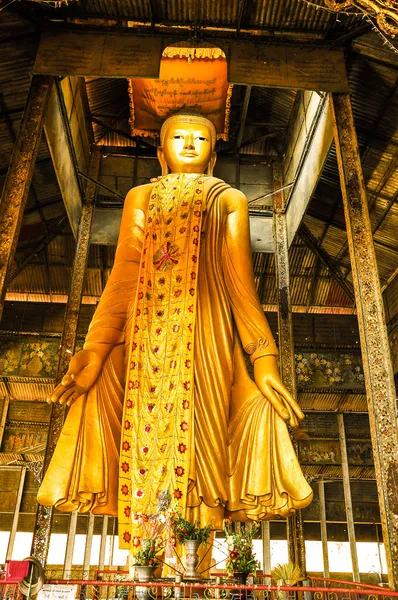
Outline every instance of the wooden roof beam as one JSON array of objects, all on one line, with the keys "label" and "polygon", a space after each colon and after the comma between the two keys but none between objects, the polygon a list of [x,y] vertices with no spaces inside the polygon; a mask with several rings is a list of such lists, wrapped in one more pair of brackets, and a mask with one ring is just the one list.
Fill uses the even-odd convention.
[{"label": "wooden roof beam", "polygon": [[74,235],[76,238],[84,197],[83,188],[80,181],[78,173],[78,165],[72,136],[62,90],[58,80],[52,90],[45,120],[44,128],[57,179],[68,217]]},{"label": "wooden roof beam", "polygon": [[328,98],[315,92],[304,92],[299,94],[294,118],[289,127],[290,131],[283,166],[284,182],[293,182],[286,204],[288,235],[288,241],[291,245],[318,183],[333,140],[333,130]]}]

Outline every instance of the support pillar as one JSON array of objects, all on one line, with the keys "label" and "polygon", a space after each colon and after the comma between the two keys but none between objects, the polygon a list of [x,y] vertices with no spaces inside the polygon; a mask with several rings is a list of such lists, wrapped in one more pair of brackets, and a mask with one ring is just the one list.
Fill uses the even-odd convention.
[{"label": "support pillar", "polygon": [[325,485],[323,480],[318,482],[319,497],[320,519],[321,536],[323,559],[323,569],[325,578],[330,578],[329,560],[328,553],[327,534],[326,513],[325,490]]},{"label": "support pillar", "polygon": [[[107,540],[108,524],[109,518],[106,514],[103,517],[103,523],[101,535],[100,549],[99,558],[98,570],[103,572],[105,563],[106,544]],[[102,572],[101,574],[100,573],[102,579]]]},{"label": "support pillar", "polygon": [[64,579],[71,579],[71,574],[74,549],[75,541],[77,526],[77,519],[78,515],[77,511],[70,513],[70,516],[68,532],[66,548],[64,564],[64,571],[63,575]]},{"label": "support pillar", "polygon": [[[273,223],[276,271],[278,294],[278,321],[280,368],[284,384],[292,395],[296,398],[297,392],[295,369],[292,310],[291,302],[288,248],[288,237],[286,217],[286,208],[283,191],[277,191],[274,195],[274,212]],[[302,516],[301,511],[297,511],[294,516],[287,518],[287,536],[289,560],[298,564],[303,574],[306,572],[305,545]],[[280,190],[283,186],[283,179],[281,165],[274,163],[273,168],[273,189]]]},{"label": "support pillar", "polygon": [[270,521],[262,521],[261,524],[262,539],[263,559],[263,573],[269,575],[271,570],[271,558],[270,535]]},{"label": "support pillar", "polygon": [[352,562],[353,578],[353,582],[360,582],[359,568],[358,561],[353,513],[351,493],[348,461],[345,430],[344,423],[344,415],[340,412],[337,416],[338,420],[339,437],[342,468],[345,505],[347,520],[347,528]]},{"label": "support pillar", "polygon": [[3,189],[0,202],[0,220],[1,224],[0,235],[0,320],[2,315],[7,284],[7,278],[10,272],[20,232],[23,215],[28,196],[43,128],[44,119],[53,81],[53,77],[40,75],[33,75],[20,126]]},{"label": "support pillar", "polygon": [[337,158],[342,192],[349,250],[356,303],[366,390],[374,460],[384,544],[388,569],[389,584],[391,589],[398,590],[398,436],[395,409],[395,388],[383,304],[364,181],[361,167],[359,151],[350,98],[348,94],[331,94],[331,105]]},{"label": "support pillar", "polygon": [[26,473],[26,467],[21,467],[20,477],[19,481],[17,494],[12,525],[6,554],[6,562],[12,559],[12,555],[13,551],[18,524],[23,491]]},{"label": "support pillar", "polygon": [[[96,191],[95,183],[88,182],[86,187],[85,200],[80,220],[77,242],[71,279],[71,285],[66,308],[57,370],[56,381],[60,381],[66,372],[75,347],[77,336],[77,327],[83,290],[84,279],[87,265]],[[44,566],[47,560],[50,538],[53,508],[39,505],[37,513],[32,546],[32,553]],[[52,408],[47,445],[44,462],[43,473],[47,470],[61,432],[65,415],[65,407],[57,403]],[[100,159],[100,147],[94,147],[91,157],[89,172],[91,178],[98,179]]]}]

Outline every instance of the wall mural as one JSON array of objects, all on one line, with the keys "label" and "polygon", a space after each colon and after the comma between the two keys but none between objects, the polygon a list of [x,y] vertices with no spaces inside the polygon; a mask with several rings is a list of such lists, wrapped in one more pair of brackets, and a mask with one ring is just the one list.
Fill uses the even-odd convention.
[{"label": "wall mural", "polygon": [[364,387],[364,378],[362,366],[361,357],[359,353],[346,353],[336,354],[336,352],[323,352],[323,353],[303,351],[295,354],[296,370],[297,382],[299,387],[326,387],[355,389]]},{"label": "wall mural", "polygon": [[[297,382],[300,388],[318,387],[316,388],[363,389],[364,385],[364,379],[360,353],[339,353],[326,351],[321,353],[303,351],[295,354]],[[25,336],[18,338],[3,338],[1,342],[0,359],[0,376],[45,377],[53,378],[56,374],[60,339],[31,336]],[[82,348],[83,341],[79,340],[77,350]]]},{"label": "wall mural", "polygon": [[[1,340],[0,363],[0,375],[5,376],[12,376],[53,378],[56,374],[60,341],[59,337],[58,339],[32,336],[25,336],[15,339],[6,338]],[[83,342],[76,349],[81,349]]]},{"label": "wall mural", "polygon": [[[315,465],[319,464],[332,465],[341,465],[341,455],[339,441],[335,439],[331,440],[316,440],[299,441],[299,458],[301,464]],[[347,441],[347,448],[348,462],[350,466],[373,466],[373,458],[371,441]]]}]

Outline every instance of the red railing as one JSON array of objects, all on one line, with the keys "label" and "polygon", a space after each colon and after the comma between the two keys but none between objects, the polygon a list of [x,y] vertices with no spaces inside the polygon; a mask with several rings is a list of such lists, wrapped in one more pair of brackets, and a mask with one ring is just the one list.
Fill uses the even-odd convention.
[{"label": "red railing", "polygon": [[258,584],[245,586],[234,584],[230,582],[220,583],[207,582],[203,583],[189,582],[176,583],[172,581],[154,581],[147,583],[132,581],[77,580],[76,581],[58,579],[47,582],[53,584],[59,584],[78,585],[76,597],[82,600],[108,600],[112,599],[127,600],[150,600],[187,599],[198,600],[202,598],[209,600],[227,599],[234,600],[391,600],[398,597],[398,593],[374,586],[355,588],[333,587],[308,586],[297,587],[264,585]]}]

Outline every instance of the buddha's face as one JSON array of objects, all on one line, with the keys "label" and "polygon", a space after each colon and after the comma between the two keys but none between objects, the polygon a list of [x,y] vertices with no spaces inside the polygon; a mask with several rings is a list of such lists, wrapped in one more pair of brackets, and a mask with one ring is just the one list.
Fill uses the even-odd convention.
[{"label": "buddha's face", "polygon": [[164,159],[172,173],[204,173],[213,155],[211,136],[210,131],[206,125],[198,123],[174,123],[167,128],[164,138],[162,152]]}]

